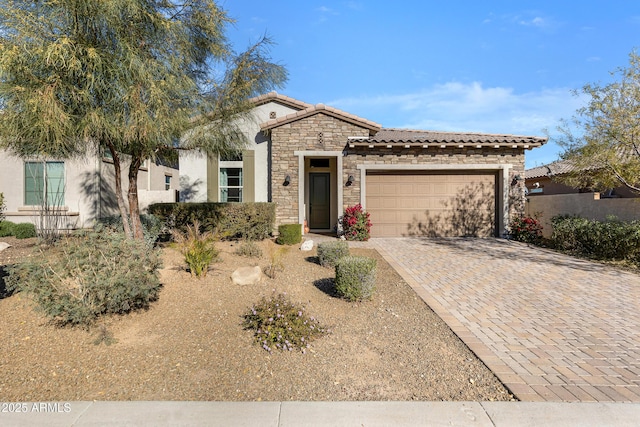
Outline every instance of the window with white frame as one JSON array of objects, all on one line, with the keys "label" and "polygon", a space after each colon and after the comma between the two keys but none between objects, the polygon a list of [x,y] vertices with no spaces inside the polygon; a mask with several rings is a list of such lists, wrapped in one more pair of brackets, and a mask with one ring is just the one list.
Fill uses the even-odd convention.
[{"label": "window with white frame", "polygon": [[26,161],[24,169],[24,202],[26,206],[63,206],[65,203],[65,189],[64,162],[60,161]]},{"label": "window with white frame", "polygon": [[165,175],[165,190],[169,190],[171,189],[171,185],[172,177],[171,175]]},{"label": "window with white frame", "polygon": [[220,156],[219,167],[219,174],[220,202],[242,202],[243,200],[242,194],[243,188],[243,170],[242,153],[236,153],[234,154]]}]

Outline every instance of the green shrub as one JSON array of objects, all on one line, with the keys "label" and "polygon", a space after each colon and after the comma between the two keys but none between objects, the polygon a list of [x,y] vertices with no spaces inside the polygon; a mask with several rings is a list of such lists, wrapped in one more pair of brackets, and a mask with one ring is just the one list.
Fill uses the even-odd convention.
[{"label": "green shrub", "polygon": [[150,302],[157,299],[160,286],[158,270],[161,266],[159,254],[140,241],[127,239],[124,234],[106,230],[96,232],[81,232],[61,238],[52,246],[21,264],[10,267],[7,281],[8,287],[12,290],[19,290],[32,296],[40,310],[48,317],[60,324],[67,324],[89,326],[101,315],[110,314],[121,314],[149,306]]},{"label": "green shrub", "polygon": [[640,221],[622,222],[613,217],[601,222],[573,216],[557,216],[552,218],[553,232],[551,238],[555,247],[558,249],[586,257],[602,260],[629,260],[635,262],[640,261]]},{"label": "green shrub", "polygon": [[302,238],[302,228],[300,224],[283,224],[278,227],[278,232],[279,234],[275,242],[282,245],[290,245],[300,243]]},{"label": "green shrub", "polygon": [[304,353],[310,345],[311,341],[327,332],[314,317],[309,317],[305,312],[304,306],[292,302],[283,294],[277,294],[268,299],[264,297],[256,304],[251,307],[248,313],[244,315],[243,325],[245,329],[250,329],[254,331],[255,341],[270,353],[274,348],[284,351],[291,351],[298,348]]},{"label": "green shrub", "polygon": [[14,236],[14,228],[16,224],[12,222],[8,221],[3,221],[1,222],[0,223],[0,237]]},{"label": "green shrub", "polygon": [[[142,214],[140,217],[143,228],[144,239],[148,246],[153,247],[158,240],[160,235],[167,232],[167,231],[162,220],[156,216],[151,214]],[[100,218],[98,221],[100,225],[107,229],[114,231],[123,232],[124,230],[121,215],[116,215]]]},{"label": "green shrub", "polygon": [[250,240],[245,240],[239,245],[235,252],[236,254],[247,257],[258,258],[262,256],[262,251],[258,245],[254,241]]},{"label": "green shrub", "polygon": [[334,267],[341,258],[349,255],[349,247],[347,242],[343,241],[333,241],[329,242],[320,242],[317,247],[317,253],[320,264],[325,267]]},{"label": "green shrub", "polygon": [[515,216],[510,220],[509,229],[510,238],[517,241],[534,244],[539,244],[542,240],[542,231],[543,227],[538,219],[527,216]]},{"label": "green shrub", "polygon": [[376,271],[377,263],[375,259],[359,256],[348,256],[341,259],[335,266],[335,289],[338,295],[350,301],[357,301],[370,299],[375,291]]},{"label": "green shrub", "polygon": [[372,225],[370,218],[370,214],[364,211],[361,205],[359,204],[346,208],[342,220],[343,233],[346,239],[352,241],[367,241],[370,237],[370,229]]},{"label": "green shrub", "polygon": [[215,246],[214,234],[211,232],[202,232],[200,224],[197,220],[193,224],[187,226],[187,231],[184,233],[174,229],[173,235],[174,239],[178,244],[183,255],[186,263],[192,276],[201,277],[206,276],[210,264],[217,259],[219,252]]},{"label": "green shrub", "polygon": [[36,230],[34,224],[28,223],[20,223],[16,224],[12,227],[13,231],[13,235],[18,239],[23,239],[36,237]]},{"label": "green shrub", "polygon": [[263,240],[272,234],[275,222],[275,204],[271,203],[255,202],[257,203],[163,203],[153,204],[148,207],[148,212],[158,217],[168,229],[177,229],[185,232],[188,225],[198,221],[206,231],[216,231],[221,239],[236,239],[240,238],[254,240]]}]

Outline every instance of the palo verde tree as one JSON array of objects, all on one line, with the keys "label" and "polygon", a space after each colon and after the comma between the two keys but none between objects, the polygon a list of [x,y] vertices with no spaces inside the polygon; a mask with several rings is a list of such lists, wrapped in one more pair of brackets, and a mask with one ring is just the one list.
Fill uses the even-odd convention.
[{"label": "palo verde tree", "polygon": [[[242,53],[234,53],[225,35],[226,27],[234,21],[212,0],[45,0],[23,1],[0,0],[0,145],[18,155],[61,158],[84,156],[105,150],[111,153],[115,170],[115,192],[127,235],[142,239],[137,186],[138,171],[144,160],[181,149],[196,150],[213,155],[240,149],[246,142],[236,126],[237,118],[249,112],[249,97],[282,85],[287,77],[283,67],[272,62],[267,54],[271,42],[265,37]],[[127,201],[123,195],[123,168],[129,164]],[[189,138],[180,138],[188,131]]]},{"label": "palo verde tree", "polygon": [[564,149],[562,157],[571,162],[575,171],[562,180],[572,186],[602,190],[623,185],[635,192],[640,193],[640,57],[635,51],[630,54],[629,66],[611,73],[615,80],[607,85],[588,84],[573,94],[589,98],[588,103],[577,111],[572,120],[563,121],[558,128],[560,135],[557,140]]}]

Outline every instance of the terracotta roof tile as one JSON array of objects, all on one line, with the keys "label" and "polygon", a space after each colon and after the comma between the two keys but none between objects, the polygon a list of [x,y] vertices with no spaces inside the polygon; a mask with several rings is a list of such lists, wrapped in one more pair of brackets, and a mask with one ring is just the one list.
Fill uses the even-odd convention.
[{"label": "terracotta roof tile", "polygon": [[335,108],[321,104],[316,104],[305,109],[274,119],[273,119],[261,124],[262,130],[267,130],[320,113],[323,113],[365,128],[374,133],[381,129],[381,125]]},{"label": "terracotta roof tile", "polygon": [[273,101],[278,102],[285,105],[302,110],[308,108],[313,105],[284,95],[279,94],[273,91],[266,94],[260,95],[251,99],[250,101],[257,106]]}]

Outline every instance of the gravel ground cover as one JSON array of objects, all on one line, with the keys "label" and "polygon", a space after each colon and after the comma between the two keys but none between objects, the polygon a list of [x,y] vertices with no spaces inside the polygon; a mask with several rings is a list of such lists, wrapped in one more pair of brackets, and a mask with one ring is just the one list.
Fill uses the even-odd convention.
[{"label": "gravel ground cover", "polygon": [[[284,255],[284,269],[274,278],[265,277],[258,285],[237,286],[231,282],[230,274],[240,266],[268,266],[267,244],[259,241],[263,257],[249,258],[234,254],[239,244],[232,242],[219,242],[220,259],[203,279],[192,278],[185,269],[180,253],[172,247],[163,248],[162,288],[159,299],[147,311],[107,318],[91,329],[55,327],[39,314],[25,295],[17,294],[0,299],[0,398],[4,401],[137,400],[272,401],[421,400],[474,401],[514,400],[513,396],[374,250],[352,249],[351,253],[376,258],[378,263],[377,290],[371,302],[352,303],[336,298],[332,290],[334,271],[319,265],[315,249],[304,253],[294,246]],[[263,296],[269,296],[274,292],[285,292],[292,300],[305,305],[307,313],[318,318],[331,332],[313,342],[306,355],[298,351],[269,353],[255,343],[251,332],[242,328],[243,314]],[[0,267],[23,260],[39,247],[34,239],[0,238],[13,246],[0,253]]]}]

